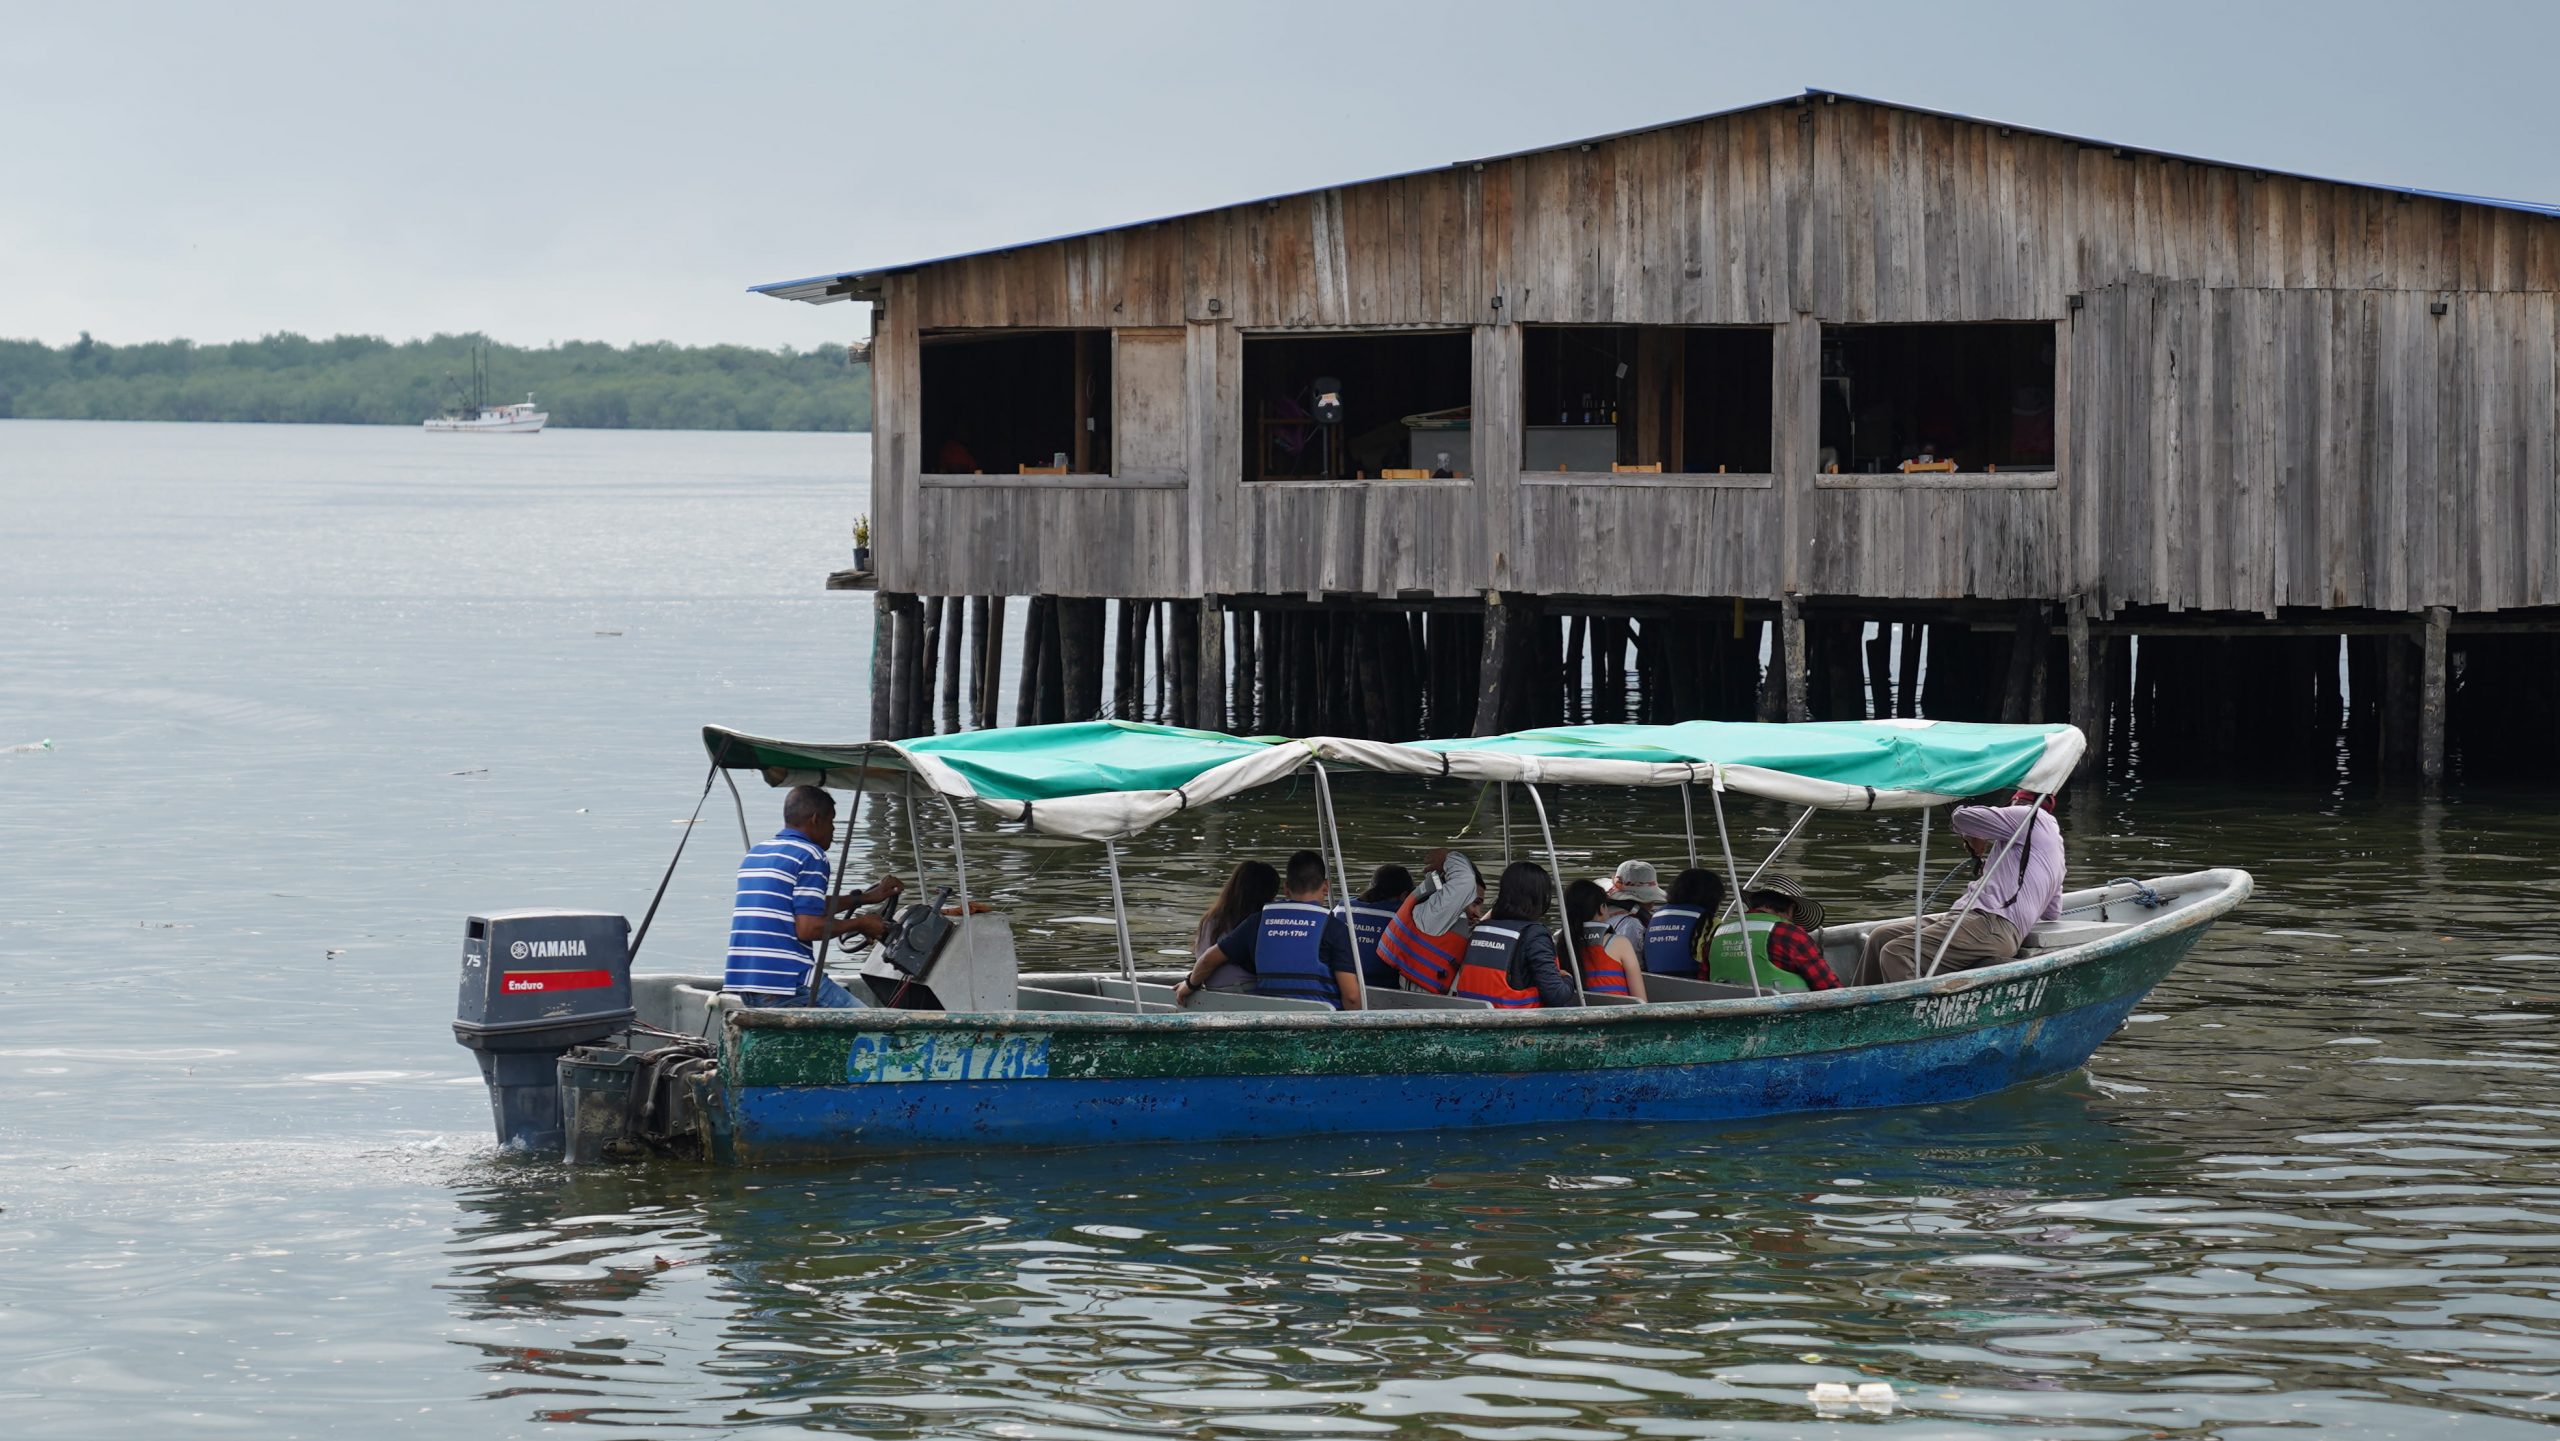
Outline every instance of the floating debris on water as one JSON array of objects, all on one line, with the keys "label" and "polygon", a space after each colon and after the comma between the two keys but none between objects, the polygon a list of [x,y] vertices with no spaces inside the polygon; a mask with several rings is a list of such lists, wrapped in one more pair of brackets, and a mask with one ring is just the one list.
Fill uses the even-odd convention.
[{"label": "floating debris on water", "polygon": [[53,750],[55,744],[49,739],[43,739],[35,742],[17,744],[0,748],[0,754],[8,754],[29,753]]},{"label": "floating debris on water", "polygon": [[1808,1392],[1808,1399],[1818,1411],[1827,1414],[1841,1414],[1854,1407],[1875,1414],[1891,1414],[1897,1396],[1888,1382],[1864,1382],[1853,1387],[1841,1382],[1819,1382]]},{"label": "floating debris on water", "polygon": [[446,773],[450,776],[462,777],[487,775],[490,771],[485,767],[458,771]]}]

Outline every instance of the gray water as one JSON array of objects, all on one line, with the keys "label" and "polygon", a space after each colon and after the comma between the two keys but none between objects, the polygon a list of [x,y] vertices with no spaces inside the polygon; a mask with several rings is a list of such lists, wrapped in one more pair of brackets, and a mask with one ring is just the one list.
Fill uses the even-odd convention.
[{"label": "gray water", "polygon": [[[2560,947],[2560,824],[2547,796],[2171,789],[2129,778],[2072,799],[2073,880],[2238,863],[2261,885],[2083,1073],[1963,1106],[1726,1126],[1619,1127],[920,1161],[725,1174],[674,1164],[581,1174],[493,1157],[478,1078],[448,1032],[461,916],[508,904],[641,909],[700,787],[699,724],[848,738],[865,728],[869,599],[818,590],[864,500],[861,437],[554,432],[531,440],[360,429],[0,422],[0,749],[0,791],[0,1432],[29,1437],[656,1435],[815,1432],[982,1438],[1401,1436],[1540,1441],[1709,1435],[2518,1437],[2560,1434],[2560,1099],[2550,971]],[[1308,843],[1312,797],[1276,792],[1151,834],[1129,861],[1142,946],[1177,947],[1225,861]],[[1036,956],[1063,964],[1100,955],[1108,898],[1093,851],[989,834],[972,842],[972,879],[1014,911]],[[1846,915],[1908,904],[1910,822],[1825,818],[1790,865]],[[717,794],[644,961],[716,968],[736,823]],[[1407,858],[1471,822],[1463,793],[1362,781],[1343,796],[1354,864]],[[1658,798],[1577,793],[1558,815],[1570,861],[1679,860],[1680,821]],[[1823,1417],[1806,1393],[1818,1381],[1889,1380],[1894,1412]],[[885,812],[859,831],[856,867],[913,869],[907,833]],[[1756,810],[1736,818],[1763,849],[1785,818]]]}]

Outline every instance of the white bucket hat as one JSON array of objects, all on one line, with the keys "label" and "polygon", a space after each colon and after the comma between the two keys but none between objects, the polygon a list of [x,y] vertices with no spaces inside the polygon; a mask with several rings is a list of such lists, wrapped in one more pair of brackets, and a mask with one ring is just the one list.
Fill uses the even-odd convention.
[{"label": "white bucket hat", "polygon": [[1630,860],[1621,863],[1603,887],[1608,900],[1647,904],[1661,904],[1667,901],[1667,892],[1659,885],[1656,870],[1649,862]]}]

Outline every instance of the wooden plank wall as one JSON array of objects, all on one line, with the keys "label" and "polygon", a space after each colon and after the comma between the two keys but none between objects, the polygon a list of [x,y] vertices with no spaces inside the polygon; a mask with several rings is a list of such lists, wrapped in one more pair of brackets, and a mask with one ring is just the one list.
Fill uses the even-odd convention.
[{"label": "wooden plank wall", "polygon": [[[878,372],[877,511],[906,523],[879,555],[886,587],[931,593],[1039,590],[1088,595],[1525,590],[1568,593],[2049,597],[2091,590],[2107,601],[2246,611],[2289,605],[2491,608],[2560,602],[2560,537],[2554,537],[2554,295],[2560,291],[2560,221],[2511,211],[2142,155],[1856,102],[1781,105],[1596,143],[1291,197],[928,267],[891,277]],[[914,463],[913,336],[920,327],[1182,327],[1178,452],[1131,435],[1156,487],[1155,465],[1179,454],[1183,488],[919,489]],[[1518,323],[1764,324],[1780,328],[1776,474],[1773,485],[1554,485],[1516,475]],[[2042,319],[2062,325],[2059,482],[2049,488],[1825,487],[1814,482],[1813,353],[1821,323]],[[1463,485],[1241,485],[1240,334],[1261,327],[1463,325],[1477,334],[1477,473]],[[1170,435],[1170,410],[1124,392],[1152,435]]]}]

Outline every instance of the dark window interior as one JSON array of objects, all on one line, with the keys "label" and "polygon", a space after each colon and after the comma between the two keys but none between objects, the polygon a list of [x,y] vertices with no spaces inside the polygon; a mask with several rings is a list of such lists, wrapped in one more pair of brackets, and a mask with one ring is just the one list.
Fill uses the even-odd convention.
[{"label": "dark window interior", "polygon": [[[1309,335],[1248,335],[1243,340],[1244,478],[1249,481],[1313,478],[1377,477],[1391,469],[1436,469],[1439,455],[1446,452],[1450,473],[1464,475],[1474,468],[1468,427],[1472,377],[1472,341],[1463,333],[1330,333]],[[1316,419],[1316,383],[1320,378],[1340,382],[1341,420],[1329,425]]]},{"label": "dark window interior", "polygon": [[1667,473],[1768,473],[1772,467],[1774,332],[1764,327],[1526,326],[1523,335],[1524,470],[1606,471],[1611,465],[1659,465]]},{"label": "dark window interior", "polygon": [[1111,470],[1112,338],[1108,330],[928,333],[920,338],[922,469],[933,474],[1019,474],[1024,467],[1049,467],[1063,462],[1069,473],[1107,473]]},{"label": "dark window interior", "polygon": [[1822,343],[1821,420],[1822,468],[1849,473],[1886,473],[1923,458],[1952,462],[1964,473],[1992,469],[2051,470],[2055,459],[2055,327],[2047,322],[1824,327]]}]

